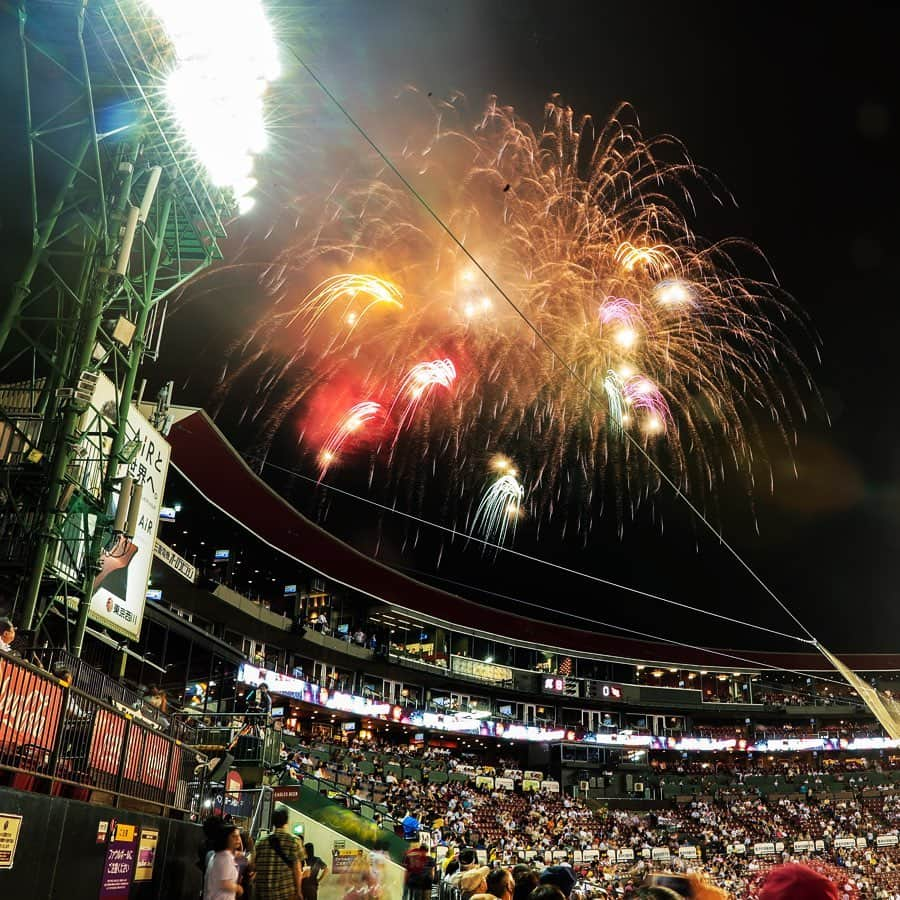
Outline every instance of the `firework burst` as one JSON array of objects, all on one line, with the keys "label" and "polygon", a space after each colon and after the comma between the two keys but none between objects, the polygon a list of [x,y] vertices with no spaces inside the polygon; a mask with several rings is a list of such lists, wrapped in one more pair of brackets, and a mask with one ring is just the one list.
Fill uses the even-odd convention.
[{"label": "firework burst", "polygon": [[456,378],[456,369],[451,359],[442,359],[417,364],[411,369],[403,380],[388,413],[396,415],[396,428],[394,440],[395,445],[402,430],[409,425],[418,409],[435,387],[451,388]]},{"label": "firework burst", "polygon": [[[429,490],[457,500],[444,507],[451,519],[497,523],[496,491],[482,497],[477,473],[486,454],[503,449],[521,461],[521,478],[503,483],[528,484],[529,511],[536,521],[557,520],[586,534],[604,498],[612,498],[620,522],[654,497],[662,482],[656,466],[702,506],[726,477],[742,477],[749,494],[770,433],[782,447],[793,443],[795,420],[806,416],[797,383],[812,384],[790,336],[807,333],[804,318],[777,286],[742,274],[736,258],[761,259],[757,250],[739,241],[705,243],[687,225],[693,190],[711,190],[711,184],[672,137],[644,140],[628,107],[620,108],[602,128],[555,102],[548,104],[542,129],[534,130],[511,110],[491,100],[474,129],[449,127],[458,110],[441,105],[436,130],[394,152],[455,234],[518,307],[514,312],[461,250],[385,172],[357,181],[345,180],[323,200],[320,218],[273,262],[262,281],[277,302],[237,350],[226,391],[251,371],[268,398],[260,411],[263,441],[270,441],[286,419],[307,416],[309,397],[338,379],[352,379],[360,396],[390,396],[398,430],[375,484],[413,502],[422,503]],[[409,366],[432,355],[435,345],[465,361],[466,377],[437,415],[416,416],[429,390],[452,383],[450,360]],[[375,304],[391,308],[392,316],[371,315]],[[408,371],[398,388],[386,373]]]},{"label": "firework burst", "polygon": [[331,466],[339,459],[341,452],[349,440],[359,435],[370,422],[383,414],[383,409],[379,403],[372,401],[365,401],[355,405],[341,417],[328,436],[319,453],[319,481],[323,478]]},{"label": "firework burst", "polygon": [[472,529],[482,535],[486,540],[500,544],[504,543],[508,535],[514,536],[516,524],[522,512],[522,504],[524,496],[524,487],[518,480],[514,471],[508,471],[498,476],[487,488],[474,514]]}]

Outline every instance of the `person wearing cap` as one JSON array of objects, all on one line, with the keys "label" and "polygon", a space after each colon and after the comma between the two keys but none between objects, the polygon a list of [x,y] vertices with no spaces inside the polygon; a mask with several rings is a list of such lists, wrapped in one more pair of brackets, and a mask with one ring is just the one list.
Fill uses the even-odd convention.
[{"label": "person wearing cap", "polygon": [[541,885],[552,885],[558,888],[567,899],[577,883],[577,879],[575,874],[571,867],[567,865],[551,865],[542,870],[539,877],[539,881]]},{"label": "person wearing cap", "polygon": [[488,866],[470,868],[461,874],[458,885],[462,894],[463,900],[471,900],[475,895],[487,893],[487,883],[486,879],[491,870]]},{"label": "person wearing cap", "polygon": [[447,878],[451,886],[458,887],[462,874],[475,868],[477,864],[477,857],[474,849],[467,848],[460,851],[458,855],[458,867],[455,871],[451,872],[449,866],[447,872]]},{"label": "person wearing cap", "polygon": [[841,894],[837,885],[808,867],[800,864],[785,864],[772,869],[765,879],[759,894],[759,900],[840,900]]}]

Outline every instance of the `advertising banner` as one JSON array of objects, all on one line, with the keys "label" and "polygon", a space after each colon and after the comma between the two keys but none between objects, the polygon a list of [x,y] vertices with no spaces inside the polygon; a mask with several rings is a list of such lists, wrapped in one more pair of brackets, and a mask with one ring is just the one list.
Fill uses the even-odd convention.
[{"label": "advertising banner", "polygon": [[793,842],[793,851],[796,853],[806,853],[813,852],[814,848],[814,845],[813,841],[807,840],[801,840]]},{"label": "advertising banner", "polygon": [[164,562],[176,572],[192,583],[196,581],[197,571],[195,566],[182,557],[166,544],[157,538],[154,542],[154,556]]},{"label": "advertising banner", "polygon": [[[149,577],[170,457],[170,445],[135,406],[128,410],[126,426],[126,444],[136,444],[136,452],[126,472],[141,489],[140,504],[134,537],[119,535],[104,550],[100,561],[101,569],[94,581],[94,591],[91,601],[91,617],[102,625],[134,640],[139,639]],[[87,412],[83,440],[89,458],[104,459],[109,448],[109,428],[115,420],[119,394],[113,382],[101,374],[97,382],[91,401],[92,408]]]},{"label": "advertising banner", "polygon": [[583,852],[583,858],[585,862],[592,861],[597,861],[600,857],[600,853],[599,849],[594,848],[590,849],[585,849]]},{"label": "advertising banner", "polygon": [[618,850],[616,854],[616,862],[630,862],[634,860],[634,853],[633,849],[627,848]]},{"label": "advertising banner", "polygon": [[855,837],[843,837],[841,838],[835,838],[833,844],[836,849],[855,849],[857,845]]},{"label": "advertising banner", "polygon": [[508,790],[514,790],[514,782],[512,778],[500,777],[495,778],[495,784],[497,788]]},{"label": "advertising banner", "polygon": [[754,854],[757,856],[762,856],[775,855],[776,851],[775,844],[771,842],[754,843]]},{"label": "advertising banner", "polygon": [[523,791],[530,792],[535,792],[540,790],[541,783],[539,780],[526,778],[523,780],[522,787]]},{"label": "advertising banner", "polygon": [[103,709],[99,709],[96,713],[94,720],[88,758],[88,764],[91,769],[111,775],[117,775],[122,751],[122,747],[126,726],[126,721],[123,717]]},{"label": "advertising banner", "polygon": [[494,780],[491,776],[479,775],[475,778],[476,787],[492,789],[494,786]]},{"label": "advertising banner", "polygon": [[136,882],[152,880],[159,834],[158,829],[142,828],[141,831],[134,876],[133,880]]},{"label": "advertising banner", "polygon": [[[139,782],[156,788],[170,795],[174,795],[181,766],[181,748],[162,735],[132,723],[128,733],[125,765],[123,774],[126,781]],[[88,756],[90,769],[114,776],[118,774],[126,731],[126,720],[107,710],[99,709],[95,716]]]},{"label": "advertising banner", "polygon": [[896,833],[886,834],[876,836],[876,847],[884,847],[897,846],[900,839]]},{"label": "advertising banner", "polygon": [[39,750],[51,751],[61,717],[63,694],[59,685],[32,672],[11,660],[0,657],[0,746],[17,746],[28,745]]},{"label": "advertising banner", "polygon": [[107,849],[100,889],[99,900],[115,900],[129,895],[136,860],[137,840],[136,829],[134,825],[117,824]]},{"label": "advertising banner", "polygon": [[550,780],[545,780],[540,783],[541,789],[552,793],[559,793],[560,787],[559,782]]},{"label": "advertising banner", "polygon": [[699,855],[698,848],[693,845],[685,845],[678,848],[679,857],[685,859],[698,859]]},{"label": "advertising banner", "polygon": [[651,859],[658,861],[670,861],[671,855],[669,848],[664,847],[662,848],[651,848]]}]

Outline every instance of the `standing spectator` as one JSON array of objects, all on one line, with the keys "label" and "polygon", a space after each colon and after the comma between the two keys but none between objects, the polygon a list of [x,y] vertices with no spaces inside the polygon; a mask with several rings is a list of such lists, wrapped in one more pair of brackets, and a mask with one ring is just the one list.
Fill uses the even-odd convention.
[{"label": "standing spectator", "polygon": [[512,874],[508,869],[498,868],[491,871],[486,878],[487,888],[487,893],[501,900],[512,900],[515,886]]},{"label": "standing spectator", "polygon": [[238,880],[243,890],[244,900],[249,900],[252,896],[253,879],[255,878],[255,871],[253,860],[254,841],[248,831],[242,830],[240,834],[241,848],[235,855],[239,876]]},{"label": "standing spectator", "polygon": [[203,898],[207,900],[232,900],[243,895],[243,890],[238,882],[238,868],[235,858],[235,852],[240,845],[240,833],[235,825],[223,825],[215,834],[212,848],[213,853],[207,865]]},{"label": "standing spectator", "polygon": [[0,618],[0,652],[12,653],[12,644],[16,635],[16,631],[12,622],[8,617]]},{"label": "standing spectator", "polygon": [[795,864],[788,864],[773,868],[765,880],[759,896],[760,900],[840,900],[841,895],[838,887],[826,878],[806,866]]},{"label": "standing spectator", "polygon": [[551,885],[555,886],[568,898],[575,886],[577,879],[573,870],[569,865],[552,865],[547,867],[540,873],[539,880],[542,885]]},{"label": "standing spectator", "polygon": [[539,885],[538,875],[534,870],[529,870],[521,874],[519,878],[515,880],[515,889],[513,895],[513,900],[528,900],[533,892]]},{"label": "standing spectator", "polygon": [[247,696],[246,701],[248,709],[253,709],[259,712],[264,713],[267,717],[271,715],[272,705],[272,698],[266,682],[260,682],[259,685],[252,689]]},{"label": "standing spectator", "polygon": [[406,853],[403,860],[403,866],[405,870],[404,889],[403,900],[426,900],[430,897],[434,876],[434,862],[429,855],[426,849],[418,843],[414,843]]},{"label": "standing spectator", "polygon": [[484,894],[487,889],[487,884],[486,879],[491,870],[486,866],[475,867],[462,873],[458,885],[464,900],[469,900],[473,895]]},{"label": "standing spectator", "polygon": [[317,900],[319,883],[328,875],[328,866],[322,859],[316,856],[314,846],[311,842],[304,845],[306,860],[306,871],[302,883],[302,900]]},{"label": "standing spectator", "polygon": [[272,815],[273,832],[257,843],[254,856],[256,872],[255,889],[257,900],[295,900],[302,895],[302,891],[304,850],[300,842],[287,830],[288,814],[287,809],[279,808]]},{"label": "standing spectator", "polygon": [[401,824],[403,828],[403,835],[405,840],[417,840],[419,833],[420,823],[417,817],[413,814],[411,810],[407,810],[405,817],[402,819]]}]

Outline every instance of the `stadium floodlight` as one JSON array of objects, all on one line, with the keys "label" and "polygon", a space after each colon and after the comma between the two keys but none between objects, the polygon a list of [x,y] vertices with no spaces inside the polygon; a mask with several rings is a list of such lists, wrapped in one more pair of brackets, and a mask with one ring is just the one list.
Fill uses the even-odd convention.
[{"label": "stadium floodlight", "polygon": [[[0,466],[16,478],[15,491],[34,516],[20,517],[0,509],[0,553],[23,584],[20,619],[25,628],[44,621],[52,606],[78,607],[75,629],[65,637],[72,652],[80,653],[96,585],[102,554],[114,535],[116,499],[123,472],[133,463],[133,399],[141,362],[158,358],[168,305],[189,279],[221,258],[226,222],[255,204],[254,158],[266,148],[265,104],[268,88],[280,71],[276,41],[260,0],[18,0],[22,111],[23,155],[33,239],[29,257],[7,303],[0,302],[0,385],[17,385],[16,404],[0,407],[0,428],[21,436],[31,467],[26,471],[15,458],[0,457]],[[101,401],[100,392],[83,391],[85,375],[113,383],[115,399]],[[134,638],[143,606],[126,620],[103,625]],[[143,594],[132,577],[128,597]],[[106,434],[86,448],[87,434]]]},{"label": "stadium floodlight", "polygon": [[270,25],[258,0],[146,0],[147,4],[163,26],[172,46],[172,68],[166,78],[165,95],[175,122],[216,187],[231,188],[241,212],[253,207],[249,195],[256,182],[251,178],[253,156],[262,152],[267,144],[264,114],[264,96],[269,83],[278,77],[280,70],[277,48]]}]

